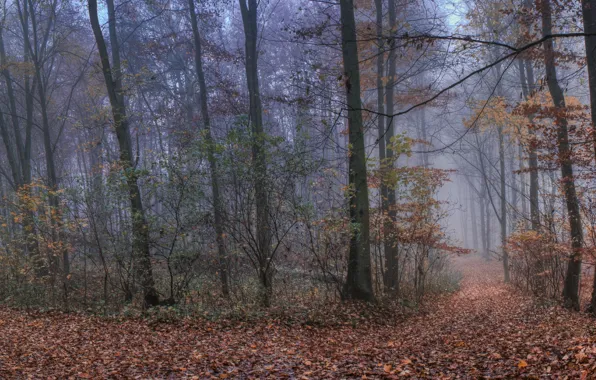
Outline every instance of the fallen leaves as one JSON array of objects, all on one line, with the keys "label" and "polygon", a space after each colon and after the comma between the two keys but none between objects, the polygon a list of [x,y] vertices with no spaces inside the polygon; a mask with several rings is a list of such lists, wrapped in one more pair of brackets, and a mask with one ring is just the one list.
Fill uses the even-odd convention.
[{"label": "fallen leaves", "polygon": [[555,308],[538,308],[532,302],[501,283],[501,270],[497,263],[488,264],[467,259],[462,266],[465,276],[461,290],[456,294],[441,298],[420,313],[391,325],[364,318],[356,327],[341,324],[321,326],[290,325],[270,320],[228,323],[188,319],[176,324],[151,324],[141,320],[112,320],[79,315],[27,312],[0,308],[0,378],[107,378],[194,378],[198,379],[265,378],[474,378],[563,377],[589,379],[596,371],[596,330],[594,321],[584,315]]}]

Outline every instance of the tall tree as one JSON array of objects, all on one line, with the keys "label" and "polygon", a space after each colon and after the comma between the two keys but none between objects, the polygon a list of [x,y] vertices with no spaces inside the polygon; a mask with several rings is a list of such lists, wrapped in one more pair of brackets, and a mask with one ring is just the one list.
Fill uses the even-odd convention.
[{"label": "tall tree", "polygon": [[[45,154],[46,174],[49,192],[49,204],[51,211],[52,239],[58,243],[61,239],[62,214],[59,205],[58,186],[58,176],[56,167],[54,147],[48,105],[50,100],[48,96],[48,82],[45,77],[45,65],[49,60],[48,52],[49,38],[55,22],[57,1],[52,1],[46,4],[45,22],[37,20],[43,16],[37,14],[33,1],[25,1],[22,10],[19,5],[20,19],[23,30],[31,28],[31,39],[28,35],[24,40],[25,49],[33,64],[40,112],[42,121],[43,143]],[[68,250],[63,248],[62,253],[63,269],[63,278],[66,279],[70,270]],[[50,266],[54,274],[58,272],[58,259],[52,255],[50,259]],[[28,13],[29,24],[23,16],[24,12]],[[15,135],[20,137],[20,132]]]},{"label": "tall tree", "polygon": [[194,56],[195,66],[199,88],[199,97],[205,137],[207,145],[207,152],[210,170],[213,201],[214,220],[219,261],[219,274],[222,287],[222,292],[225,298],[229,296],[228,267],[226,249],[224,239],[224,224],[223,205],[219,185],[219,178],[216,158],[215,155],[215,144],[211,129],[208,105],[208,95],[203,66],[201,41],[195,8],[194,0],[188,0],[195,52]]},{"label": "tall tree", "polygon": [[245,62],[246,78],[249,95],[249,119],[252,136],[252,154],[256,211],[256,253],[259,277],[263,291],[262,298],[265,305],[269,307],[272,289],[273,269],[271,242],[272,244],[272,233],[270,227],[269,204],[267,188],[267,164],[265,146],[266,138],[263,125],[261,96],[259,86],[258,63],[258,43],[257,0],[239,0],[244,29],[245,41]]},{"label": "tall tree", "polygon": [[[383,28],[383,0],[375,0],[376,20],[376,29],[378,49],[377,64],[377,76],[376,80],[377,90],[377,107],[378,117],[377,121],[379,160],[379,167],[381,179],[380,192],[380,208],[384,219],[388,217],[388,200],[390,189],[385,182],[385,172],[392,163],[387,162],[386,136],[385,111],[385,88],[383,80],[385,73],[384,62],[385,58]],[[392,224],[389,219],[383,224],[384,248],[385,257],[388,264],[394,256],[387,240],[393,232],[391,228]],[[392,287],[388,278],[395,278],[396,269],[394,265],[386,265],[385,273],[383,273],[385,286],[388,290]]]},{"label": "tall tree", "polygon": [[[531,138],[528,148],[529,157],[528,160],[528,168],[530,172],[530,188],[529,192],[530,214],[531,227],[533,231],[538,231],[540,227],[539,197],[538,164],[538,160],[536,148],[533,139],[536,137],[534,131],[530,129],[529,134]],[[525,59],[520,59],[518,63],[520,78],[522,85],[522,93],[526,101],[530,99],[535,88],[533,69],[529,60]],[[529,121],[531,125],[533,122],[533,115],[529,115]]]},{"label": "tall tree", "polygon": [[111,47],[113,67],[110,62],[110,58],[99,21],[97,6],[97,0],[88,0],[88,8],[90,21],[100,57],[101,65],[110,103],[115,130],[120,152],[120,164],[125,175],[130,204],[132,221],[132,244],[133,254],[138,279],[142,288],[143,294],[144,307],[151,307],[159,304],[159,297],[155,287],[151,262],[149,239],[149,232],[138,181],[138,175],[133,158],[132,146],[128,120],[126,112],[126,105],[122,85],[121,63],[116,25],[116,14],[113,0],[107,0],[109,32]]},{"label": "tall tree", "polygon": [[[388,60],[388,67],[387,84],[385,89],[387,114],[385,132],[386,160],[388,165],[394,166],[394,153],[391,147],[394,134],[394,98],[395,90],[397,57],[396,54],[396,47],[394,35],[397,30],[397,13],[395,0],[388,0],[389,33]],[[387,199],[387,210],[389,222],[385,229],[386,234],[384,247],[387,264],[387,271],[385,283],[386,287],[392,292],[399,293],[399,283],[398,252],[397,241],[392,227],[396,221],[396,202],[395,189],[389,188],[386,193]]]},{"label": "tall tree", "polygon": [[[528,152],[528,167],[530,179],[529,188],[530,218],[532,231],[538,231],[540,227],[539,194],[538,167],[538,157],[535,142],[535,133],[533,129],[529,128],[530,141],[527,148]],[[518,68],[522,90],[522,95],[527,102],[536,91],[536,87],[532,62],[524,53],[518,60]],[[535,21],[530,15],[532,4],[530,0],[523,0],[523,5],[520,23],[523,36],[527,35],[530,28]],[[530,125],[533,124],[534,115],[530,114],[528,118]],[[529,42],[523,39],[524,44]]]},{"label": "tall tree", "polygon": [[505,156],[504,135],[502,126],[498,126],[499,153],[499,162],[500,166],[499,170],[500,180],[500,214],[498,217],[501,227],[501,244],[504,273],[504,280],[506,284],[510,281],[509,266],[509,258],[507,248],[507,206],[506,189]]},{"label": "tall tree", "polygon": [[[592,127],[593,146],[596,160],[596,2],[592,0],[582,0],[582,11],[584,31],[587,35],[584,37],[586,54],[588,76],[588,80],[590,95],[590,103]],[[593,288],[590,306],[590,311],[596,312],[596,270],[593,278]]]},{"label": "tall tree", "polygon": [[369,207],[366,162],[360,84],[360,77],[356,28],[353,0],[340,0],[342,53],[344,72],[343,76],[346,92],[348,115],[349,154],[349,207],[351,235],[348,262],[348,271],[344,291],[344,296],[349,299],[374,301],[371,265],[370,250]]},{"label": "tall tree", "polygon": [[[558,156],[561,168],[561,178],[566,204],[570,229],[572,252],[568,264],[564,284],[563,293],[564,307],[579,310],[580,305],[579,296],[579,283],[581,271],[581,249],[583,245],[583,235],[578,201],[573,174],[572,160],[568,132],[568,122],[564,115],[565,103],[564,95],[557,78],[553,39],[547,37],[543,43],[546,80],[555,109],[555,123],[557,127],[557,134]],[[542,37],[552,36],[552,15],[550,0],[541,0]]]}]

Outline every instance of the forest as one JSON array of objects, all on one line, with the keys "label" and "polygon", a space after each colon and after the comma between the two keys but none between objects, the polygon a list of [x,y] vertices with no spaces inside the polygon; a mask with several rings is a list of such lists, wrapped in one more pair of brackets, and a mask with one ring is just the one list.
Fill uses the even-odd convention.
[{"label": "forest", "polygon": [[596,378],[596,0],[0,0],[0,378],[163,378],[214,379],[237,378],[422,378],[445,379],[508,378]]}]

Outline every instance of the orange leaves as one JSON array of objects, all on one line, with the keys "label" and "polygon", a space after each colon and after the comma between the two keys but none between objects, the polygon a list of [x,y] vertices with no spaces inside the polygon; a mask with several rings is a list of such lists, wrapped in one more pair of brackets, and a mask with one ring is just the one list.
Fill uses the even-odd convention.
[{"label": "orange leaves", "polygon": [[521,139],[526,133],[525,126],[527,122],[527,118],[514,112],[512,106],[508,104],[504,98],[500,97],[492,97],[488,100],[472,101],[470,105],[473,111],[472,116],[463,122],[469,128],[474,127],[484,131],[493,128],[498,127],[503,128],[505,133],[516,136]]},{"label": "orange leaves", "polygon": [[[364,320],[355,327],[350,323],[312,326],[280,320],[278,314],[247,320],[222,320],[213,322],[196,317],[182,320],[175,324],[151,324],[141,319],[115,320],[74,314],[27,312],[0,308],[0,378],[52,377],[67,378],[153,378],[228,379],[248,377],[261,378],[507,378],[557,378],[590,379],[596,367],[596,339],[593,320],[584,315],[569,313],[556,307],[539,307],[502,283],[499,262],[485,263],[473,257],[456,259],[465,276],[460,292],[440,299],[430,307],[423,307],[420,313],[408,316],[394,309]],[[343,311],[351,318],[377,310],[363,305],[326,304],[325,308],[331,317]]]}]

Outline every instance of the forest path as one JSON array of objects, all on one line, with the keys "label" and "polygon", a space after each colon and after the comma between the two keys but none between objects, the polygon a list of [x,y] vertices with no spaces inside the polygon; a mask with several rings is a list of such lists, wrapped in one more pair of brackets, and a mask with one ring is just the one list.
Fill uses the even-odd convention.
[{"label": "forest path", "polygon": [[23,312],[0,308],[0,378],[269,378],[461,378],[465,379],[526,377],[531,378],[596,378],[596,323],[585,315],[567,312],[558,308],[538,308],[526,297],[521,296],[502,283],[500,265],[473,258],[457,260],[464,274],[461,290],[440,300],[433,309],[395,323],[368,323],[357,326],[315,327],[274,322],[220,323],[192,320],[171,324],[151,325],[144,321],[126,320],[120,322],[87,316]]}]

